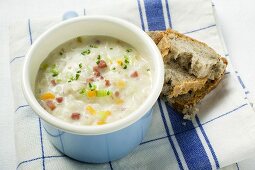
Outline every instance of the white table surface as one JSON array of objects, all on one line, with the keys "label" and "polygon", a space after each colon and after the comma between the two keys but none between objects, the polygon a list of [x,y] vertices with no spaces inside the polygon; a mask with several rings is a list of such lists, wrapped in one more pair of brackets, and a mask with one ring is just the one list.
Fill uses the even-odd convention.
[{"label": "white table surface", "polygon": [[[15,162],[15,155],[13,111],[11,84],[10,85],[9,62],[9,58],[8,25],[9,23],[21,18],[48,17],[63,14],[65,11],[70,10],[80,11],[86,4],[81,0],[54,0],[56,1],[48,0],[43,1],[35,0],[12,0],[6,1],[0,0],[0,52],[1,50],[0,61],[0,110],[0,169],[16,169]],[[238,68],[239,73],[243,79],[247,89],[250,93],[251,99],[255,103],[255,57],[253,52],[255,47],[255,20],[254,22],[255,14],[255,0],[214,0],[214,5],[217,23],[222,31],[229,53],[232,59],[231,61],[236,68]],[[240,162],[236,164],[223,169],[238,169],[237,165],[242,170],[253,170],[255,166],[255,158],[251,158]]]}]

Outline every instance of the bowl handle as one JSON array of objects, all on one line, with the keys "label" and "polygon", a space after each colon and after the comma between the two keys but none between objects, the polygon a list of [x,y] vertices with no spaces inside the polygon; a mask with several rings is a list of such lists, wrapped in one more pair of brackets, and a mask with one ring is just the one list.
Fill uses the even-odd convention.
[{"label": "bowl handle", "polygon": [[65,12],[62,18],[62,20],[67,20],[78,16],[78,14],[74,11],[69,11]]}]

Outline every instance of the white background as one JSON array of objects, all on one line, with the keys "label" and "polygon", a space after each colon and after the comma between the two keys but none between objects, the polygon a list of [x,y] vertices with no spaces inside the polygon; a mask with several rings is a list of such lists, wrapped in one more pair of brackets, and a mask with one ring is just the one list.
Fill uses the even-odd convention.
[{"label": "white background", "polygon": [[[18,19],[33,17],[48,17],[61,14],[68,10],[80,11],[83,8],[78,5],[83,4],[81,0],[73,0],[72,2],[69,0],[47,0],[43,1],[35,0],[10,0],[8,1],[0,0],[0,136],[0,169],[15,169],[15,155],[13,125],[13,108],[9,69],[9,58],[8,25],[9,23]],[[238,68],[239,73],[241,76],[247,89],[250,93],[249,98],[255,103],[255,57],[254,53],[255,49],[255,0],[214,0],[214,5],[217,23],[222,32],[234,67]],[[238,163],[239,169],[250,170],[255,169],[255,157]],[[237,165],[232,165],[226,169],[237,169]]]}]

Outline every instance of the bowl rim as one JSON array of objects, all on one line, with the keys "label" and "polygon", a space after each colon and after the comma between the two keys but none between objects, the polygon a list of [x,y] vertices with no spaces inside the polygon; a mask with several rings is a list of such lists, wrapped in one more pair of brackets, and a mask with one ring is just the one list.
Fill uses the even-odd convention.
[{"label": "bowl rim", "polygon": [[[160,52],[156,45],[153,41],[145,32],[135,25],[129,22],[119,18],[107,16],[101,16],[95,15],[93,16],[86,16],[78,17],[64,21],[59,23],[47,30],[37,38],[30,48],[26,55],[25,60],[23,65],[22,78],[22,88],[24,96],[28,103],[36,113],[39,117],[52,126],[56,128],[70,133],[82,135],[98,135],[105,134],[117,131],[125,128],[136,122],[144,116],[152,107],[158,98],[160,93],[163,86],[164,78],[164,66],[162,57]],[[76,125],[66,122],[55,117],[47,112],[39,103],[36,99],[31,86],[29,76],[30,65],[31,67],[30,61],[33,56],[34,51],[40,46],[40,43],[45,36],[49,34],[56,29],[61,29],[63,26],[77,22],[81,22],[85,20],[103,20],[108,22],[112,22],[119,25],[126,27],[132,31],[132,32],[136,32],[147,46],[151,48],[153,52],[152,63],[155,67],[155,71],[157,75],[154,80],[156,83],[155,87],[150,94],[143,104],[136,110],[131,114],[117,121],[108,124],[97,126],[86,126]]]}]

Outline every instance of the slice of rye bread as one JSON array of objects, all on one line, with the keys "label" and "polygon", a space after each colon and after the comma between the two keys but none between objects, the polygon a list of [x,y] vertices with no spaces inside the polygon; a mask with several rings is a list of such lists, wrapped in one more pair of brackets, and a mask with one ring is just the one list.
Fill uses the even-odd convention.
[{"label": "slice of rye bread", "polygon": [[[184,94],[189,92],[190,90],[195,91],[202,88],[205,84],[207,80],[207,78],[197,78],[193,75],[188,73],[187,71],[182,68],[173,60],[170,61],[172,62],[168,62],[164,61],[165,73],[165,81],[161,95],[162,96],[176,97],[181,94]],[[153,41],[157,44],[163,40],[162,38],[167,35],[165,31],[150,31],[152,32],[147,32],[149,36],[153,39]],[[164,58],[164,54],[162,54],[162,44],[164,43],[161,43],[161,46],[158,46],[161,52],[163,58]],[[167,42],[165,42],[166,44],[164,47],[168,46]],[[168,53],[169,49],[167,52]]]},{"label": "slice of rye bread", "polygon": [[[213,80],[219,78],[224,71],[226,66],[221,59],[222,57],[206,44],[172,30],[170,28],[164,32],[164,36],[162,38],[157,44],[162,54],[163,58],[166,63],[171,61],[173,58],[177,63],[191,74],[195,75],[198,78],[207,78]],[[162,34],[161,32],[158,34]]]},{"label": "slice of rye bread", "polygon": [[187,116],[188,115],[193,114],[196,110],[195,105],[207,94],[216,87],[222,78],[226,67],[227,63],[226,59],[214,52],[218,58],[222,62],[217,62],[223,65],[223,71],[221,68],[221,75],[217,78],[214,77],[214,80],[210,80],[210,76],[203,78],[198,78],[187,70],[187,68],[181,66],[179,61],[174,58],[166,57],[168,55],[172,53],[172,49],[178,52],[178,48],[169,43],[168,38],[164,38],[170,36],[167,34],[175,34],[179,35],[175,38],[181,37],[179,36],[184,37],[189,40],[189,43],[194,43],[198,44],[201,43],[205,47],[212,49],[205,44],[181,34],[171,30],[168,30],[164,32],[160,31],[148,32],[149,36],[154,40],[161,52],[164,60],[165,66],[165,81],[161,96],[164,96],[171,105],[177,110],[181,112]]},{"label": "slice of rye bread", "polygon": [[178,111],[183,113],[188,119],[190,116],[191,115],[198,110],[195,106],[199,102],[216,87],[224,76],[224,74],[221,74],[223,75],[219,78],[215,80],[211,80],[207,81],[204,87],[194,92],[195,91],[191,91],[185,94],[177,96],[172,98],[168,97],[165,98],[168,102],[171,105]]}]

